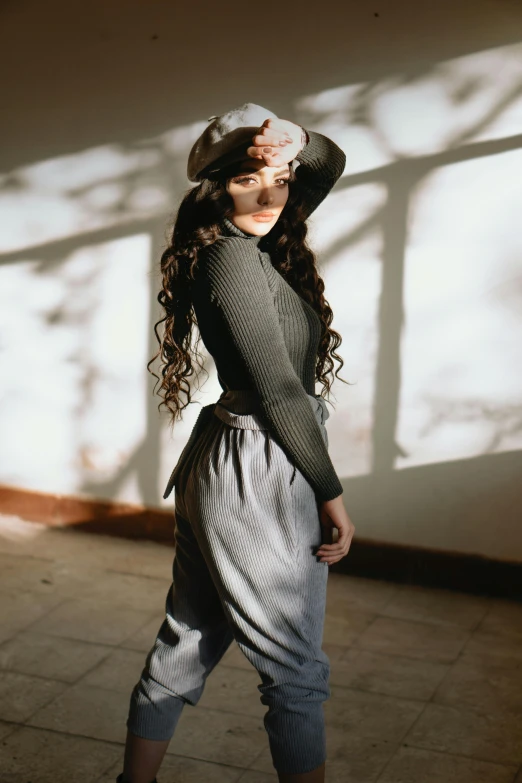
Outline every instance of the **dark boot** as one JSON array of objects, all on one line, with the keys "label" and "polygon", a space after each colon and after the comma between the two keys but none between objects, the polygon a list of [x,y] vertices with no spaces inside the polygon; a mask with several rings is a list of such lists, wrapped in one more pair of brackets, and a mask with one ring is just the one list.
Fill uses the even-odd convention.
[{"label": "dark boot", "polygon": [[[116,783],[126,783],[128,782],[124,780],[123,773],[120,773],[117,778],[116,781]],[[156,778],[150,783],[158,783]]]}]

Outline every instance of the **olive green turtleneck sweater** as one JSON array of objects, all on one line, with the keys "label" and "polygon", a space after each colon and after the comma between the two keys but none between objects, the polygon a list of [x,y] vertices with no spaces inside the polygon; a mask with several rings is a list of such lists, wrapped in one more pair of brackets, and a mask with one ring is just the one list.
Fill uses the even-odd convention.
[{"label": "olive green turtleneck sweater", "polygon": [[[315,395],[315,369],[321,332],[321,321],[314,309],[299,296],[272,265],[270,254],[270,232],[264,237],[246,234],[225,217],[220,238],[200,252],[194,290],[194,306],[201,336],[206,348],[214,359],[222,389],[257,390],[266,423],[273,437],[313,487],[318,502],[338,497],[343,489],[330,458],[307,394]],[[344,152],[329,138],[317,132],[307,131],[309,142],[297,156],[296,178],[305,192],[308,216],[324,199],[343,172],[346,160]]]}]

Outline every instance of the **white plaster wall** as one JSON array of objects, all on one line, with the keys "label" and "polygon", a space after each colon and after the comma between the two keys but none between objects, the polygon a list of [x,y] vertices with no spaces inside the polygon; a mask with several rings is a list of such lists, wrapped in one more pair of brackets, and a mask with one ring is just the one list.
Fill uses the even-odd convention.
[{"label": "white plaster wall", "polygon": [[262,24],[255,9],[231,2],[225,11],[210,3],[182,9],[176,3],[54,3],[6,3],[0,11],[2,92],[6,118],[0,173],[0,483],[52,492],[172,507],[160,496],[202,405],[215,400],[221,391],[209,356],[192,404],[171,435],[166,412],[159,416],[146,363],[157,348],[151,325],[157,320],[158,264],[179,198],[191,186],[184,173],[188,151],[209,117],[248,100],[262,104],[282,116],[331,136],[348,154],[345,175],[309,223],[334,317],[333,327],[343,335],[341,377],[355,385],[334,382],[329,430],[331,455],[345,488],[344,501],[361,537],[522,561],[522,500],[520,493],[522,414],[520,345],[522,290],[522,42],[522,8],[511,2],[440,2],[428,7],[402,0],[368,8],[322,4],[313,15],[273,9]]}]

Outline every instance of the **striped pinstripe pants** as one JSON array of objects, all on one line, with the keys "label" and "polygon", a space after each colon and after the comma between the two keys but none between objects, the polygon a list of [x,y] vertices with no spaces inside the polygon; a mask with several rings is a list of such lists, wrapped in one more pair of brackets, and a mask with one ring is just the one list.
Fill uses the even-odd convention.
[{"label": "striped pinstripe pants", "polygon": [[[290,774],[309,772],[327,759],[323,702],[330,697],[329,682],[330,662],[322,646],[328,567],[313,554],[322,541],[318,506],[313,488],[269,433],[252,392],[230,390],[222,394],[218,402],[203,408],[168,485],[175,486],[175,549],[172,584],[166,598],[166,615],[131,696],[127,727],[134,734],[152,740],[170,740],[185,704],[196,705],[202,694],[206,679],[234,640],[260,676],[260,701],[268,707],[264,720],[274,767],[278,772]],[[327,446],[326,420],[329,414],[323,397],[308,395]]]}]

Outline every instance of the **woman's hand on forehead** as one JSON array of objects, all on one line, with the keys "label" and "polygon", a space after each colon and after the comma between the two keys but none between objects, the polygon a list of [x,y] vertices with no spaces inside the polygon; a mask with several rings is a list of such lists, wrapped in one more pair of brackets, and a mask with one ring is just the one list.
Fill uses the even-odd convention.
[{"label": "woman's hand on forehead", "polygon": [[279,118],[268,118],[262,125],[252,139],[253,145],[247,149],[248,156],[263,160],[266,166],[280,166],[293,160],[303,147],[302,138],[302,127],[290,121]]}]

